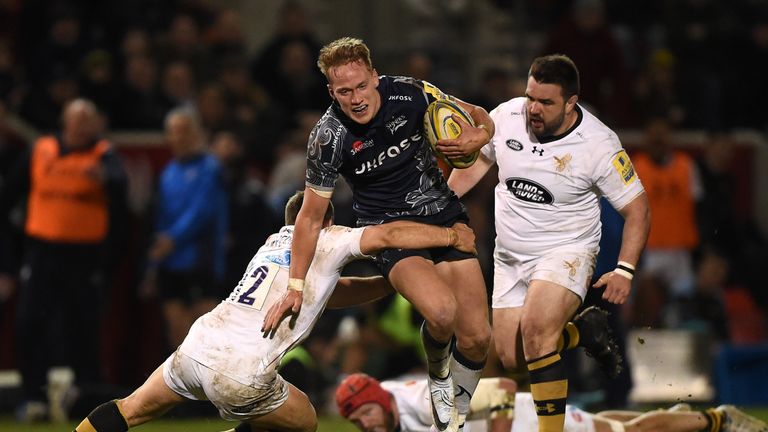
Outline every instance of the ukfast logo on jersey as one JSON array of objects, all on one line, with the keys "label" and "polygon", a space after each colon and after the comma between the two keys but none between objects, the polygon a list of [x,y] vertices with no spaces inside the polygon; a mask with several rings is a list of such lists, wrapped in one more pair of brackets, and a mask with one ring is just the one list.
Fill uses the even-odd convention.
[{"label": "ukfast logo on jersey", "polygon": [[352,155],[356,155],[357,154],[361,151],[365,149],[373,146],[373,139],[363,141],[359,140],[353,142],[350,151]]},{"label": "ukfast logo on jersey", "polygon": [[359,167],[355,169],[355,174],[362,174],[368,172],[377,168],[384,164],[387,159],[396,158],[406,150],[414,143],[420,142],[422,138],[421,134],[415,134],[403,140],[396,145],[392,145],[385,150],[380,152],[376,157],[371,160],[363,162]]},{"label": "ukfast logo on jersey", "polygon": [[390,95],[388,99],[390,101],[406,101],[410,102],[413,100],[411,95]]},{"label": "ukfast logo on jersey", "polygon": [[407,118],[403,115],[402,115],[386,123],[386,127],[390,132],[393,136],[396,131],[407,123]]},{"label": "ukfast logo on jersey", "polygon": [[555,201],[552,193],[548,191],[545,187],[531,180],[514,177],[512,178],[508,178],[505,182],[509,191],[517,198],[528,202],[546,204],[551,204]]},{"label": "ukfast logo on jersey", "polygon": [[627,185],[631,184],[636,178],[636,174],[633,166],[629,157],[625,151],[621,150],[613,159],[612,163],[615,169],[620,176],[624,184]]}]

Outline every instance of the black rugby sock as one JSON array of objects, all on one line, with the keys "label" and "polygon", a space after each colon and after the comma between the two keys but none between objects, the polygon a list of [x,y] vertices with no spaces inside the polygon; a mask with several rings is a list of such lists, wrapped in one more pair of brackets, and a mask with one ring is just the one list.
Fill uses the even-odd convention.
[{"label": "black rugby sock", "polygon": [[128,426],[126,421],[119,409],[117,405],[116,400],[112,400],[97,407],[79,424],[75,430],[77,432],[124,432],[128,430]]}]

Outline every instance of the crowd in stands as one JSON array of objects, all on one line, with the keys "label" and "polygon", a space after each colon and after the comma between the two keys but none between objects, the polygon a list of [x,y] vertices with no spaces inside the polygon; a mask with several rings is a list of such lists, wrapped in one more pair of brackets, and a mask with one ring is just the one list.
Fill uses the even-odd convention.
[{"label": "crowd in stands", "polygon": [[[199,0],[102,2],[12,1],[0,2],[0,203],[0,340],[19,350],[22,345],[11,336],[23,262],[25,201],[7,202],[9,181],[32,144],[9,130],[4,120],[12,113],[42,134],[61,134],[61,116],[68,103],[80,97],[94,102],[102,116],[101,131],[164,131],[171,157],[152,178],[157,184],[146,184],[146,177],[126,166],[129,188],[126,200],[147,188],[146,206],[120,207],[127,227],[111,275],[105,278],[104,334],[118,335],[102,345],[102,377],[116,388],[130,388],[173,349],[199,311],[191,307],[197,299],[210,308],[238,282],[255,249],[282,224],[282,209],[288,197],[303,186],[306,141],[310,130],[330,103],[325,80],[315,64],[320,45],[338,35],[317,35],[302,2],[285,0],[278,12],[272,38],[254,51],[246,42],[247,26],[237,11]],[[639,129],[643,138],[631,155],[649,196],[653,216],[651,236],[629,306],[617,312],[626,327],[685,328],[711,334],[715,343],[768,341],[768,300],[761,265],[768,261],[768,245],[751,212],[735,210],[753,205],[733,191],[740,187],[734,129],[768,130],[768,7],[758,0],[615,1],[577,0],[542,2],[488,1],[500,13],[525,13],[524,21],[541,35],[541,53],[567,53],[582,71],[581,102],[615,129]],[[309,395],[321,402],[339,375],[362,370],[383,380],[420,369],[419,319],[411,306],[399,296],[347,311],[328,311],[304,348],[307,352],[286,358],[286,379],[305,380]],[[454,93],[491,111],[498,103],[522,94],[524,72],[493,65],[484,70],[478,83],[467,82]],[[480,185],[466,197],[488,286],[492,290],[493,204],[490,186]],[[379,65],[380,73],[404,73],[442,85],[436,49],[412,53],[391,71]],[[203,198],[200,187],[179,192],[166,176],[183,176],[196,157],[204,157],[215,183]],[[176,243],[197,235],[213,246],[176,260],[183,265],[164,272],[160,262],[171,254],[165,235],[171,232]],[[349,193],[339,186],[334,197],[338,224],[354,225]],[[708,140],[694,151],[680,147],[673,132],[692,129],[706,132]],[[204,258],[215,268],[206,277],[210,287],[196,287],[200,275],[183,273]],[[162,283],[203,290],[175,302]],[[180,228],[174,219],[185,205],[199,206],[200,213]],[[19,367],[12,350],[2,350],[0,369]],[[174,132],[173,112],[193,122],[185,132]],[[358,264],[349,271],[366,274],[374,268]],[[206,200],[198,203],[183,202],[181,196]]]}]

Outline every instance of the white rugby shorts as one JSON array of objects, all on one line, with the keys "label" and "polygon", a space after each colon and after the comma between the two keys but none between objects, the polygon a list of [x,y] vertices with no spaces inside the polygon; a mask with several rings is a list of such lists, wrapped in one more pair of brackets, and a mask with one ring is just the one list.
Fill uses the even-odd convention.
[{"label": "white rugby shorts", "polygon": [[246,385],[223,375],[203,365],[187,356],[177,349],[175,353],[168,357],[163,366],[163,377],[166,384],[172,390],[183,397],[193,400],[209,400],[218,410],[222,419],[234,421],[242,421],[267,414],[280,407],[288,399],[288,386],[284,379],[275,372],[263,376],[259,387]]},{"label": "white rugby shorts", "polygon": [[562,286],[578,295],[583,302],[594,271],[597,253],[597,249],[581,248],[575,250],[572,246],[567,248],[554,249],[544,255],[533,258],[522,258],[506,251],[495,251],[494,256],[494,285],[492,299],[492,308],[507,308],[523,306],[530,282],[534,280],[545,280]]}]

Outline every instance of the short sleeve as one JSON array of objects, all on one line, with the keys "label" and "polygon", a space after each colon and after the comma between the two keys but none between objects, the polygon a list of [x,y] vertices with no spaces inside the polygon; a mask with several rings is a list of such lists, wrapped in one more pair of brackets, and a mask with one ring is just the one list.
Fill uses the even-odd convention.
[{"label": "short sleeve", "polygon": [[414,79],[414,82],[419,84],[424,92],[424,95],[427,99],[427,105],[437,100],[445,99],[456,100],[453,96],[445,93],[436,86],[428,81]]},{"label": "short sleeve", "polygon": [[617,137],[612,134],[608,139],[608,145],[604,146],[605,150],[596,167],[597,180],[596,184],[601,192],[608,200],[614,208],[621,209],[644,191],[643,186],[631,161],[630,157],[622,147]]},{"label": "short sleeve", "polygon": [[337,179],[339,175],[339,170],[343,161],[342,152],[343,139],[346,135],[346,129],[339,120],[334,117],[329,110],[319,121],[310,134],[307,147],[306,185],[321,191],[333,191]]},{"label": "short sleeve", "polygon": [[[503,139],[501,133],[496,133],[489,142],[482,147],[480,151],[482,155],[492,162],[496,162],[496,154],[495,150],[497,145],[499,141]],[[493,109],[489,114],[491,118],[495,124],[499,124],[500,119],[498,118],[500,115],[500,106]]]}]

